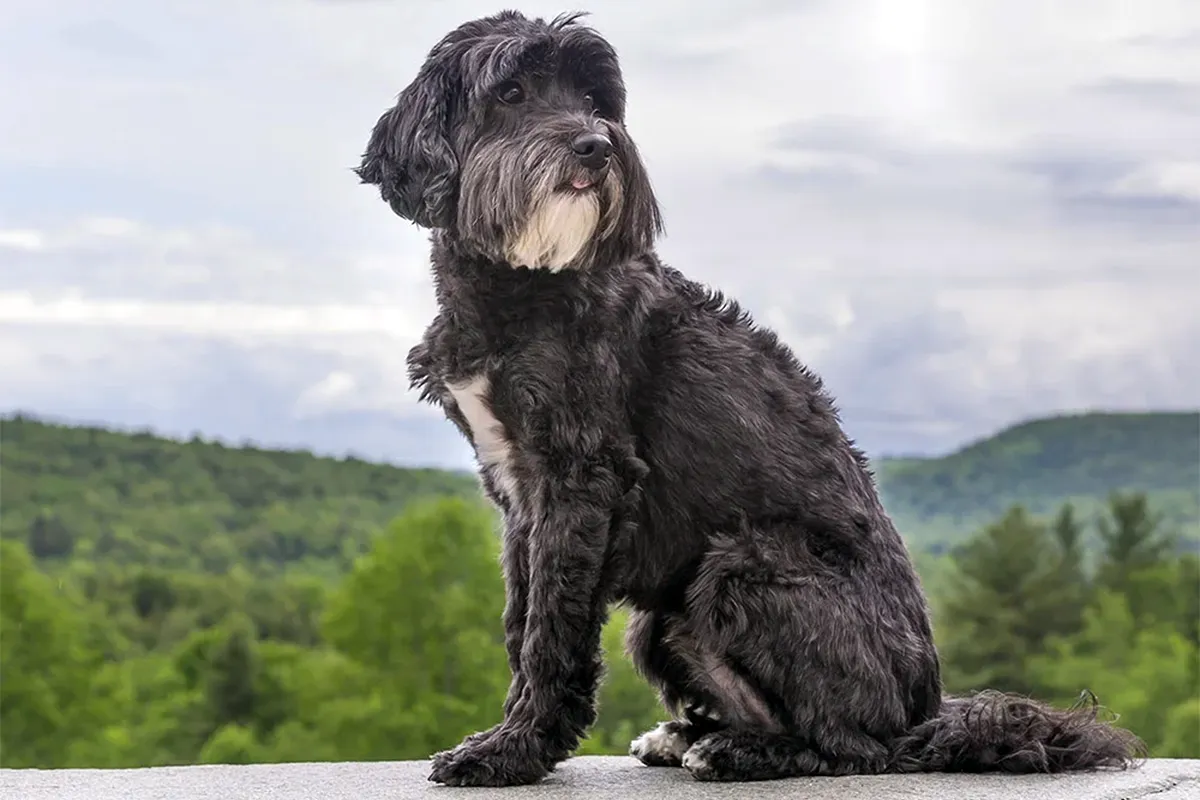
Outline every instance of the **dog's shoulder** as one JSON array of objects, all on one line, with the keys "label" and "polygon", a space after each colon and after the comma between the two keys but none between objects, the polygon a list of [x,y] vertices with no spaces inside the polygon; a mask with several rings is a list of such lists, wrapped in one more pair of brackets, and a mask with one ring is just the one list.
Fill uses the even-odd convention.
[{"label": "dog's shoulder", "polygon": [[673,333],[688,336],[706,333],[715,336],[735,336],[739,332],[750,334],[755,328],[752,317],[739,301],[719,289],[690,278],[676,268],[661,265],[658,270],[660,278],[650,312],[651,335],[656,337]]},{"label": "dog's shoulder", "polygon": [[688,369],[701,365],[706,373],[729,371],[746,377],[747,371],[762,376],[770,373],[806,393],[821,392],[823,388],[821,378],[808,367],[774,329],[757,321],[749,308],[737,298],[723,290],[690,278],[678,270],[664,266],[660,268],[660,286],[643,330],[642,347],[644,359],[664,369],[673,364]]}]

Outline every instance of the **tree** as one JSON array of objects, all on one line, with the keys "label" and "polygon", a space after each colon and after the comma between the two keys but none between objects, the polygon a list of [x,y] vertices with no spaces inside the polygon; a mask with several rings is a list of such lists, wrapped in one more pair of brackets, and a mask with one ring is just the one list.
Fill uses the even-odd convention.
[{"label": "tree", "polygon": [[153,615],[166,613],[174,607],[177,601],[172,583],[167,576],[157,571],[141,570],[134,579],[132,589],[134,607],[140,618],[145,619]]},{"label": "tree", "polygon": [[1044,643],[1060,623],[1062,561],[1045,526],[1034,520],[1021,506],[1014,507],[954,552],[954,568],[945,579],[944,599],[938,621],[942,656],[946,664],[946,687],[952,691],[987,688],[1032,694],[1038,687],[1031,681],[1026,665],[1029,658],[1040,652]]},{"label": "tree", "polygon": [[1168,623],[1138,623],[1123,595],[1103,589],[1085,615],[1085,626],[1078,636],[1058,638],[1049,644],[1046,654],[1030,659],[1030,673],[1052,698],[1066,703],[1085,689],[1092,691],[1108,709],[1117,714],[1119,723],[1141,736],[1155,757],[1200,757],[1194,710],[1200,708],[1200,688],[1196,680],[1200,670],[1200,655],[1195,647]]},{"label": "tree", "polygon": [[1090,597],[1091,589],[1085,566],[1083,527],[1075,514],[1074,506],[1068,502],[1062,506],[1050,525],[1050,533],[1055,546],[1056,564],[1046,588],[1053,596],[1053,601],[1047,600],[1046,635],[1069,635],[1078,631],[1083,623],[1083,613]]},{"label": "tree", "polygon": [[366,555],[359,559],[342,585],[330,597],[323,627],[327,641],[341,652],[377,673],[379,684],[369,719],[356,719],[358,730],[375,725],[380,734],[372,751],[358,757],[422,758],[434,749],[453,745],[464,735],[498,721],[509,680],[501,620],[504,597],[503,582],[498,563],[498,544],[492,512],[477,502],[447,499],[417,503],[398,518]]},{"label": "tree", "polygon": [[109,724],[102,730],[73,744],[71,762],[77,766],[113,768],[197,763],[203,746],[213,731],[212,714],[201,687],[190,685],[180,670],[178,660],[162,653],[154,653],[105,665],[99,672],[94,689],[95,700],[111,711]]},{"label": "tree", "polygon": [[62,594],[47,576],[37,570],[27,549],[15,541],[0,541],[0,763],[5,767],[46,767],[67,766],[72,740],[92,733],[102,723],[102,710],[93,700],[90,692],[93,673],[99,666],[98,654],[89,648],[84,621],[74,603]]},{"label": "tree", "polygon": [[199,759],[204,764],[248,764],[257,763],[262,760],[262,747],[255,737],[254,732],[248,728],[237,724],[229,724],[217,730],[205,745],[200,754]]},{"label": "tree", "polygon": [[222,637],[212,649],[203,683],[216,727],[220,728],[229,724],[246,725],[254,722],[259,698],[258,685],[261,669],[253,623],[245,615],[237,614],[227,623]]},{"label": "tree", "polygon": [[1176,580],[1179,590],[1174,596],[1175,606],[1174,617],[1181,633],[1200,651],[1200,556],[1193,554],[1185,554],[1175,561]]},{"label": "tree", "polygon": [[30,525],[28,537],[29,550],[36,559],[48,559],[69,556],[74,549],[75,541],[71,531],[56,515],[43,511],[35,517]]},{"label": "tree", "polygon": [[1136,620],[1163,619],[1168,608],[1178,605],[1174,582],[1170,577],[1157,575],[1164,570],[1171,571],[1175,568],[1177,538],[1161,530],[1162,514],[1151,510],[1145,495],[1136,493],[1127,495],[1115,493],[1109,497],[1108,516],[1097,520],[1097,530],[1103,546],[1096,582],[1099,587],[1126,597],[1132,614]]},{"label": "tree", "polygon": [[1162,742],[1158,750],[1163,757],[1200,758],[1200,696],[1194,696],[1179,703],[1168,712],[1162,734]]},{"label": "tree", "polygon": [[1156,567],[1168,560],[1175,550],[1176,542],[1174,537],[1161,531],[1162,514],[1151,512],[1146,495],[1141,493],[1126,494],[1114,493],[1109,497],[1107,512],[1111,518],[1101,517],[1097,522],[1097,530],[1103,546],[1102,559],[1097,578],[1101,587],[1118,592],[1125,592],[1129,587],[1130,576],[1141,570]]},{"label": "tree", "polygon": [[1083,534],[1083,527],[1076,516],[1074,505],[1068,502],[1064,504],[1054,518],[1051,529],[1059,550],[1061,566],[1068,571],[1082,576],[1084,569]]}]

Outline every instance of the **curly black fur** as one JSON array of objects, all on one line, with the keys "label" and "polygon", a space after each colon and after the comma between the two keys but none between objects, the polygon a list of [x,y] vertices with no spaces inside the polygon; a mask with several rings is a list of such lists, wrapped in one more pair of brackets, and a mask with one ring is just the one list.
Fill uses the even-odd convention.
[{"label": "curly black fur", "polygon": [[[595,693],[601,677],[600,630],[611,602],[632,607],[628,653],[676,717],[633,743],[642,762],[685,767],[698,779],[731,780],[923,770],[1053,771],[1129,765],[1141,752],[1134,736],[1097,719],[1094,707],[1058,710],[1027,699],[991,693],[944,699],[926,602],[902,540],[882,506],[866,459],[842,430],[834,404],[820,382],[771,331],[758,327],[738,305],[659,261],[653,246],[663,224],[650,182],[625,125],[625,91],[614,50],[574,14],[548,22],[508,12],[463,24],[435,46],[415,79],[376,124],[358,172],[400,216],[430,229],[438,313],[409,357],[410,377],[425,401],[439,405],[476,449],[484,489],[504,515],[505,630],[512,680],[501,723],[434,757],[431,780],[458,785],[499,785],[537,782],[571,753],[595,718]],[[573,149],[582,134],[607,137],[612,149],[607,164],[585,163]]]}]

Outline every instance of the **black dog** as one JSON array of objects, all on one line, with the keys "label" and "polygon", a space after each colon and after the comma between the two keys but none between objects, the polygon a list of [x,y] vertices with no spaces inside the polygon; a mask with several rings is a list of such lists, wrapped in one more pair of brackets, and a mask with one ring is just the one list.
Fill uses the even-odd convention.
[{"label": "black dog", "polygon": [[434,47],[414,80],[376,124],[358,172],[401,217],[430,229],[438,314],[409,356],[410,376],[426,401],[440,405],[475,447],[484,489],[504,515],[505,632],[512,680],[501,723],[434,757],[431,780],[460,786],[534,783],[568,757],[595,718],[595,693],[601,676],[600,633],[610,602],[626,602],[634,611],[627,639],[630,655],[676,717],[635,741],[630,750],[646,764],[682,766],[698,779],[731,780],[923,770],[1051,771],[1132,764],[1141,750],[1135,736],[1097,720],[1094,703],[1068,711],[993,693],[944,699],[926,603],[904,546],[881,504],[866,460],[842,431],[834,405],[820,383],[771,332],[755,326],[738,304],[685,278],[655,257],[661,215],[638,151],[624,126],[626,92],[614,49],[573,14],[547,22],[508,12],[463,24]]}]

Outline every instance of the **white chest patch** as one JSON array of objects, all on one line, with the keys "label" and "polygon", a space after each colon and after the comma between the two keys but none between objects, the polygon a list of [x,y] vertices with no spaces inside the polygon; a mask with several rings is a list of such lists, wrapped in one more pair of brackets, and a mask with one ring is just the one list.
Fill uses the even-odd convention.
[{"label": "white chest patch", "polygon": [[489,403],[490,386],[486,375],[478,375],[462,383],[448,383],[447,387],[468,424],[480,466],[490,471],[497,488],[511,500],[516,501],[516,485],[511,473],[511,444],[507,438],[503,426],[492,413]]},{"label": "white chest patch", "polygon": [[534,210],[520,235],[508,243],[507,254],[511,265],[534,268],[544,268],[553,271],[561,270],[579,255],[596,232],[600,217],[599,198],[591,191],[582,193],[556,193]]}]

